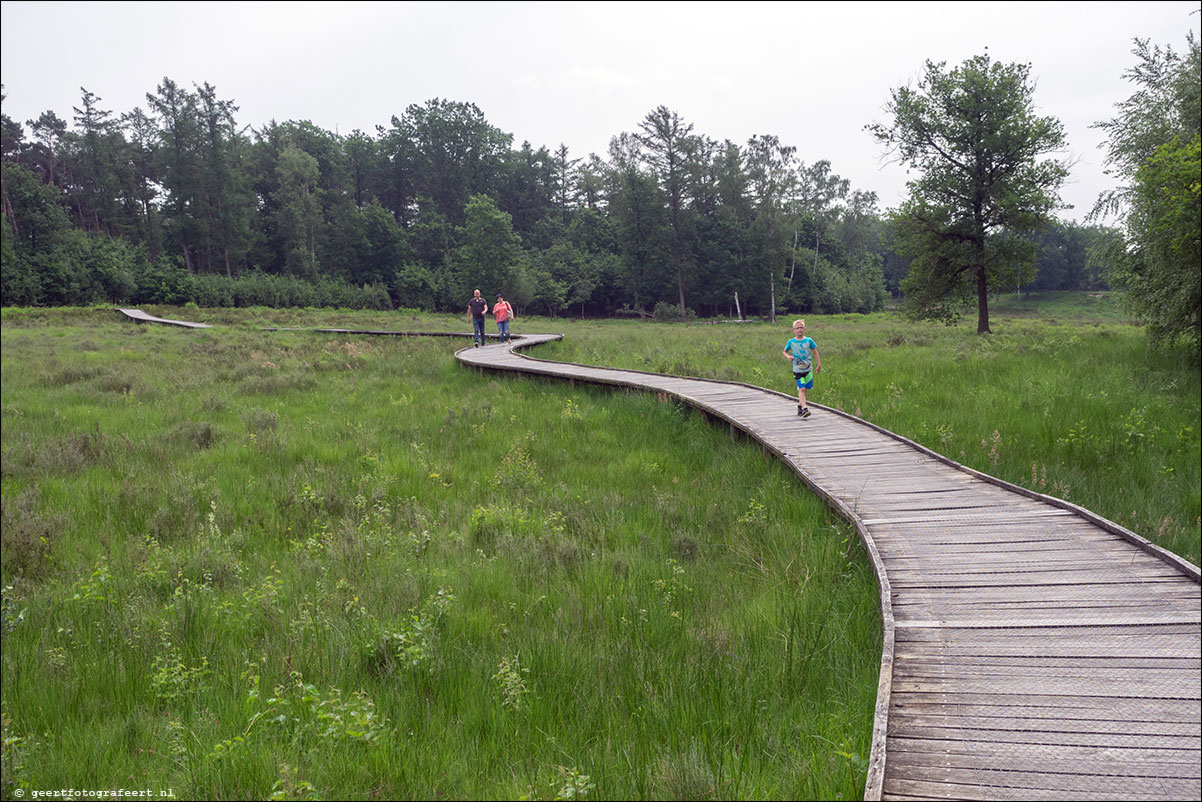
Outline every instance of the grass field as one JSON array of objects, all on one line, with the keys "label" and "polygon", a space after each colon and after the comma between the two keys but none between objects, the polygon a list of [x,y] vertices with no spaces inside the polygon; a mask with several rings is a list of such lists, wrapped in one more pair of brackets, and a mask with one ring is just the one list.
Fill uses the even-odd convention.
[{"label": "grass field", "polygon": [[1130,324],[1134,322],[1132,314],[1123,306],[1121,293],[1109,291],[1099,292],[1044,291],[1040,292],[1003,293],[989,300],[991,315],[999,315],[1004,318],[1013,317],[1037,318],[1053,322],[1100,323],[1104,322]]},{"label": "grass field", "polygon": [[[465,331],[462,317],[307,310],[147,310],[153,314],[223,324],[206,332],[133,325],[109,310],[3,310],[3,796],[49,788],[169,787],[180,798],[858,798],[862,792],[881,644],[875,582],[855,537],[783,468],[696,415],[655,398],[468,371],[450,357],[467,340],[352,337],[258,330],[263,325]],[[995,314],[991,338],[961,327],[914,325],[890,315],[808,317],[824,363],[811,399],[855,413],[985,472],[1087,506],[1198,563],[1200,379],[1195,355],[1149,350],[1141,330],[1066,297],[1043,306]],[[514,330],[565,333],[533,356],[749,382],[789,392],[781,351],[791,322],[702,325],[520,318]]]},{"label": "grass field", "polygon": [[855,536],[784,468],[690,412],[654,398],[513,378],[483,378],[452,361],[458,340],[354,337],[257,330],[263,324],[463,330],[462,319],[431,316],[175,309],[158,314],[225,324],[204,332],[127,323],[110,310],[4,310],[2,314],[3,640],[3,797],[58,788],[171,790],[177,798],[854,798],[862,794],[880,654],[876,584]]}]

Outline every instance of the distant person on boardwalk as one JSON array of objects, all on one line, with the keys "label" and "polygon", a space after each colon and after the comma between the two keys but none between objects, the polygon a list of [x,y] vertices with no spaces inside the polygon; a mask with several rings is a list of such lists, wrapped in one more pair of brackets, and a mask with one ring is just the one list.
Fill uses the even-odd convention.
[{"label": "distant person on boardwalk", "polygon": [[485,316],[488,310],[488,306],[479,289],[475,289],[474,294],[468,305],[468,314],[473,324],[474,347],[479,347],[483,345],[485,340]]},{"label": "distant person on boardwalk", "polygon": [[509,328],[510,322],[515,316],[512,308],[509,303],[505,301],[502,294],[497,294],[493,309],[497,325],[499,338],[503,342],[511,342],[511,338]]},{"label": "distant person on boardwalk", "polygon": [[813,387],[814,376],[821,370],[819,353],[815,341],[805,335],[806,326],[803,318],[793,322],[793,337],[788,340],[782,353],[792,364],[792,374],[798,390],[798,403],[797,414],[804,419],[812,415],[807,405],[807,391]]}]

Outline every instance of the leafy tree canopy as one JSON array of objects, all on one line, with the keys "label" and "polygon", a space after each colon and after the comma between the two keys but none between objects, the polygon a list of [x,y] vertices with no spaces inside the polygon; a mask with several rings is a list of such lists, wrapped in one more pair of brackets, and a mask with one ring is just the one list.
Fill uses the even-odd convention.
[{"label": "leafy tree canopy", "polygon": [[1126,290],[1129,307],[1146,323],[1153,341],[1184,340],[1196,348],[1202,340],[1202,288],[1202,259],[1199,234],[1200,206],[1200,134],[1202,130],[1202,61],[1197,40],[1189,33],[1186,53],[1179,55],[1170,47],[1151,46],[1147,40],[1135,40],[1136,65],[1124,74],[1138,89],[1119,105],[1115,118],[1095,125],[1108,133],[1108,166],[1124,183],[1100,197],[1092,215],[1122,214],[1126,236],[1110,239],[1110,247],[1102,253],[1113,266],[1111,282]]},{"label": "leafy tree canopy", "polygon": [[910,197],[894,214],[896,244],[912,260],[910,273],[903,285],[911,313],[917,317],[951,320],[975,295],[978,307],[978,333],[989,333],[988,288],[997,283],[1019,284],[1033,261],[1033,248],[1017,234],[1039,228],[1059,205],[1058,189],[1068,172],[1065,163],[1044,157],[1065,147],[1064,129],[1057,118],[1035,114],[1030,65],[993,62],[987,54],[971,58],[955,70],[929,60],[917,88],[907,86],[893,90],[886,109],[893,118],[890,124],[875,123],[866,127],[895,159],[919,171],[919,177],[909,182]]}]

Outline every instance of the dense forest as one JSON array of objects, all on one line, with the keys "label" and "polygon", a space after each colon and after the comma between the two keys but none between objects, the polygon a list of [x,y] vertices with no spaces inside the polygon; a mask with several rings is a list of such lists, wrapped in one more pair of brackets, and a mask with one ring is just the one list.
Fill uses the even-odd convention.
[{"label": "dense forest", "polygon": [[[665,106],[651,110],[634,130],[613,135],[606,158],[521,143],[489,123],[473,103],[436,99],[412,105],[373,132],[332,133],[302,120],[248,127],[236,121],[237,106],[206,83],[189,89],[165,77],[142,107],[118,115],[85,88],[70,124],[49,111],[23,125],[3,115],[3,305],[195,303],[201,306],[322,306],[460,310],[473,288],[504,293],[522,309],[541,314],[771,315],[775,312],[870,312],[898,293],[909,264],[894,247],[894,222],[879,209],[876,194],[855,189],[824,159],[808,161],[776,135],[755,136],[745,143],[715,142]],[[1106,271],[1088,266],[1087,254],[1108,230],[1054,221],[1033,234],[1037,269],[1028,289],[1105,288]]]}]

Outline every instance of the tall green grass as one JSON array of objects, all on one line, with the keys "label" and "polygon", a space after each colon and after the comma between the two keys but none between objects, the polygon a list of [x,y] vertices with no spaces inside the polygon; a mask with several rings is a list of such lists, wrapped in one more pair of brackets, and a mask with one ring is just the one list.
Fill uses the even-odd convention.
[{"label": "tall green grass", "polygon": [[1054,322],[1103,323],[1101,322],[1134,324],[1134,316],[1124,304],[1124,297],[1122,293],[1111,291],[1038,291],[1034,292],[1002,293],[990,299],[989,308],[992,315],[999,315],[1003,318],[1014,317],[1037,318]]},{"label": "tall green grass", "polygon": [[[853,413],[919,442],[966,465],[1030,489],[1082,505],[1199,564],[1202,485],[1199,423],[1202,393],[1197,355],[1174,349],[1150,349],[1142,329],[1126,324],[1063,320],[1064,304],[1053,308],[1054,318],[994,316],[994,335],[977,336],[969,323],[955,327],[910,323],[891,314],[807,316],[807,332],[819,345],[823,366],[809,399]],[[533,356],[736,381],[793,392],[786,365],[779,355],[790,334],[791,318],[774,325],[759,323],[686,326],[585,321],[557,325],[565,339],[540,348]]]},{"label": "tall green grass", "polygon": [[[528,379],[482,376],[452,362],[456,340],[371,338],[257,331],[259,325],[467,331],[458,316],[325,310],[161,310],[146,311],[223,324],[206,332],[135,326],[104,310],[3,310],[3,326],[3,794],[57,787],[164,786],[180,796],[225,797],[848,798],[861,795],[880,652],[875,584],[853,536],[783,468],[670,402]],[[807,317],[825,365],[811,399],[851,411],[981,470],[1088,507],[1199,562],[1199,376],[1195,355],[1149,350],[1139,328],[1039,308],[1020,317],[995,316],[995,335],[907,323],[890,315]],[[692,325],[520,319],[515,331],[561,331],[567,338],[533,355],[740,381],[791,391],[779,357],[789,324]]]},{"label": "tall green grass", "polygon": [[104,310],[5,310],[2,317],[3,645],[3,796],[52,788],[151,787],[194,798],[854,798],[862,793],[879,662],[880,634],[875,581],[854,536],[783,467],[671,402],[538,380],[484,376],[455,364],[450,354],[466,340],[352,337],[256,330],[260,324],[465,330],[462,320],[416,313],[152,310],[226,325],[201,332],[133,325]]}]

